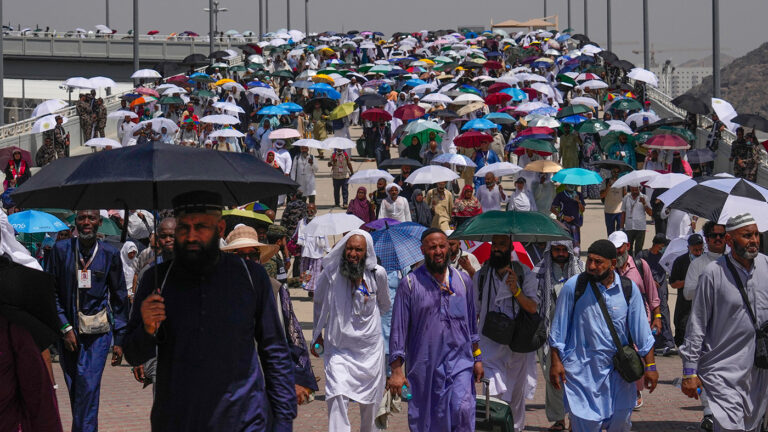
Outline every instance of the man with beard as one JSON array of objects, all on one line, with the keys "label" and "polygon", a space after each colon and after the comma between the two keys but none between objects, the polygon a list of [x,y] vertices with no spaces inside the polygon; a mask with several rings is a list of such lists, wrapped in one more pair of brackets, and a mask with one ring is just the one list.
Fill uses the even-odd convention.
[{"label": "man with beard", "polygon": [[129,305],[120,252],[108,244],[97,240],[97,232],[101,223],[99,210],[81,210],[76,213],[75,221],[78,237],[55,243],[46,262],[46,271],[54,275],[56,282],[57,307],[64,341],[59,344],[60,361],[69,393],[73,419],[72,431],[96,431],[98,427],[98,416],[100,384],[107,356],[114,338],[112,366],[118,366],[122,360],[122,349],[128,315]]},{"label": "man with beard", "polygon": [[[607,309],[612,311],[611,320],[622,345],[636,345],[638,353],[645,361],[644,385],[653,392],[658,381],[653,348],[655,341],[649,327],[641,293],[633,281],[623,281],[616,270],[617,256],[615,245],[607,240],[598,240],[589,247],[585,274],[570,278],[563,287],[558,298],[549,338],[551,350],[551,366],[549,378],[556,389],[564,388],[566,410],[570,413],[571,426],[574,431],[629,431],[631,427],[630,417],[635,404],[635,383],[625,381],[614,368],[612,360],[617,349],[595,293],[601,297]],[[578,298],[576,295],[578,282],[582,277],[587,286]],[[626,292],[624,287],[628,283],[632,288]]]},{"label": "man with beard", "polygon": [[768,257],[759,253],[759,232],[754,218],[747,212],[727,220],[725,241],[732,251],[706,266],[698,281],[684,344],[680,350],[683,361],[682,392],[691,398],[698,398],[698,389],[706,389],[709,406],[714,414],[714,431],[758,431],[768,404],[768,369],[757,365],[756,340],[768,337],[765,333],[768,328],[768,292],[765,281],[768,276]]},{"label": "man with beard", "polygon": [[[476,291],[475,304],[479,314],[478,327],[482,329],[486,324],[486,319],[490,311],[500,312],[513,320],[523,309],[530,314],[537,314],[539,299],[537,294],[538,282],[534,274],[526,267],[517,262],[512,262],[512,239],[508,236],[495,234],[492,238],[490,258],[474,276],[473,281]],[[515,431],[522,431],[525,425],[525,395],[532,395],[534,390],[528,383],[528,375],[535,376],[535,352],[519,353],[511,351],[508,345],[499,343],[482,333],[479,344],[483,354],[483,366],[489,378],[489,394],[505,401],[510,405],[513,415]]]},{"label": "man with beard", "polygon": [[[455,269],[464,271],[472,278],[475,274],[476,271],[480,270],[481,266],[477,258],[473,253],[462,250],[460,246],[461,244],[460,240],[454,240],[448,240],[450,251],[450,258],[449,265]],[[449,230],[445,232],[446,236],[450,236],[453,232],[453,230]]]},{"label": "man with beard", "polygon": [[338,243],[323,261],[324,271],[319,275],[316,285],[313,320],[314,324],[312,354],[319,356],[316,346],[322,347],[326,377],[325,394],[328,407],[329,430],[336,432],[351,431],[350,423],[347,411],[350,398],[360,405],[361,432],[373,431],[375,418],[383,393],[386,374],[381,322],[381,314],[390,310],[391,306],[386,270],[378,264],[371,235],[361,230],[353,230]]},{"label": "man with beard", "polygon": [[[533,271],[538,281],[538,289],[537,296],[540,301],[540,309],[548,331],[554,317],[556,301],[566,281],[572,277],[583,272],[582,263],[573,251],[572,242],[568,240],[561,240],[548,243],[542,260]],[[551,382],[546,380],[545,411],[548,420],[554,422],[549,431],[566,431],[565,420],[565,409],[563,401],[563,388],[556,389]],[[549,376],[550,361],[549,344],[544,344],[537,352],[537,357],[545,377]]]},{"label": "man with beard", "polygon": [[[413,396],[408,408],[409,426],[411,431],[473,431],[475,427],[475,389],[473,378],[478,382],[484,377],[475,309],[473,284],[468,275],[449,267],[449,247],[446,235],[440,229],[430,228],[423,233],[421,250],[425,258],[425,265],[419,267],[401,281],[395,298],[390,339],[390,364],[393,371],[386,387],[394,394],[400,394],[406,385]],[[407,371],[403,371],[403,362],[407,362]]]},{"label": "man with beard", "polygon": [[221,252],[219,246],[226,224],[221,218],[222,200],[220,195],[204,191],[194,191],[177,196],[173,201],[177,222],[173,260],[149,269],[141,280],[132,311],[125,343],[125,353],[130,364],[137,367],[157,354],[157,377],[151,421],[153,431],[260,431],[265,430],[290,431],[297,410],[292,363],[268,276],[260,264]]}]

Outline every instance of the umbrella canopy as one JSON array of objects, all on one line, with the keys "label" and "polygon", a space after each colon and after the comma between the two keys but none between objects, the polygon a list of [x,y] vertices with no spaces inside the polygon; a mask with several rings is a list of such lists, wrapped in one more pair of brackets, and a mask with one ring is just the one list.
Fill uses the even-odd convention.
[{"label": "umbrella canopy", "polygon": [[526,242],[545,242],[559,240],[570,240],[571,236],[554,220],[539,212],[509,211],[501,211],[496,210],[483,213],[471,219],[459,227],[448,239],[484,241],[491,241],[494,235],[510,235],[515,241]]},{"label": "umbrella canopy", "polygon": [[544,173],[556,173],[563,169],[561,165],[556,162],[547,160],[539,160],[528,163],[524,168],[526,171],[530,171]]},{"label": "umbrella canopy", "polygon": [[622,161],[618,160],[606,159],[608,160],[601,160],[592,162],[587,165],[599,169],[604,169],[611,170],[615,168],[618,168],[620,172],[627,172],[632,171],[635,169],[628,164]]},{"label": "umbrella canopy", "polygon": [[421,249],[421,243],[420,239],[421,235],[427,228],[415,222],[406,222],[391,226],[385,225],[384,229],[380,229],[371,233],[377,258],[381,259],[381,264],[388,272],[402,270],[424,259]]},{"label": "umbrella canopy", "polygon": [[687,94],[683,94],[671,100],[672,104],[689,112],[702,115],[706,115],[710,113],[710,108],[707,103],[695,96]]},{"label": "umbrella canopy", "polygon": [[132,208],[163,209],[172,208],[172,199],[181,193],[204,190],[222,195],[224,205],[234,206],[293,191],[299,186],[277,170],[266,169],[266,165],[248,154],[236,153],[169,145],[154,142],[146,145],[127,147],[80,157],[60,159],[47,166],[17,189],[12,196],[19,207],[52,207],[70,209],[116,208]]},{"label": "umbrella canopy", "polygon": [[388,112],[382,109],[377,108],[373,108],[362,112],[361,117],[366,120],[374,122],[387,121],[391,121],[392,117]]},{"label": "umbrella canopy", "polygon": [[203,117],[199,119],[200,122],[205,123],[217,124],[226,125],[231,125],[240,123],[240,121],[237,117],[229,115],[221,114],[216,114],[212,115],[208,115]]},{"label": "umbrella canopy", "polygon": [[16,232],[23,233],[31,233],[56,232],[68,229],[68,226],[55,216],[44,212],[33,210],[25,210],[27,211],[18,212],[8,216],[8,220]]},{"label": "umbrella canopy", "polygon": [[740,125],[746,128],[753,128],[764,132],[768,132],[768,119],[765,118],[757,114],[740,114],[729,120],[732,122]]},{"label": "umbrella canopy", "polygon": [[405,121],[410,120],[417,119],[423,117],[426,113],[425,109],[418,105],[412,104],[408,104],[397,108],[393,114],[394,117],[399,118]]},{"label": "umbrella canopy", "polygon": [[292,145],[296,147],[304,147],[320,149],[325,149],[325,148],[322,143],[323,142],[313,139],[301,139],[296,141],[292,144]]},{"label": "umbrella canopy", "polygon": [[379,179],[384,178],[388,184],[394,181],[394,177],[386,171],[378,169],[366,169],[364,170],[359,170],[348,179],[348,184],[376,184]]},{"label": "umbrella canopy", "polygon": [[641,68],[633,68],[627,75],[627,77],[650,84],[654,87],[658,87],[658,79],[656,75],[652,72]]},{"label": "umbrella canopy", "polygon": [[[244,209],[236,208],[238,209],[225,210],[222,212],[222,216],[236,216],[253,219],[271,225],[273,222],[269,217],[262,213],[258,213],[252,210]],[[257,202],[253,204],[258,204]]]},{"label": "umbrella canopy", "polygon": [[582,123],[576,127],[576,131],[580,133],[597,133],[605,130],[609,130],[610,126],[609,124],[601,120],[597,119],[591,119],[593,120],[588,120]]},{"label": "umbrella canopy", "polygon": [[537,139],[527,139],[519,142],[519,147],[539,152],[552,154],[556,151],[553,144],[549,141]]},{"label": "umbrella canopy", "polygon": [[[39,133],[54,129],[56,127],[56,123],[55,119],[56,115],[47,115],[42,117],[34,122],[30,131],[32,133]],[[63,121],[62,125],[66,123],[68,119],[66,117],[62,117]]]},{"label": "umbrella canopy", "polygon": [[408,166],[416,168],[420,168],[424,165],[419,161],[408,158],[396,158],[392,159],[388,159],[382,162],[379,166],[379,168],[384,169],[399,169],[403,166]]},{"label": "umbrella canopy", "polygon": [[760,231],[768,230],[768,197],[768,190],[744,179],[736,178],[706,177],[699,177],[695,179],[690,179],[678,184],[659,196],[659,198],[667,207],[684,211],[724,225],[730,217],[748,212],[755,218]]},{"label": "umbrella canopy", "polygon": [[269,137],[272,140],[278,139],[282,139],[301,138],[301,135],[298,130],[289,128],[281,128],[270,132]]},{"label": "umbrella canopy", "polygon": [[66,107],[67,107],[67,103],[62,100],[58,99],[50,99],[52,100],[47,100],[36,106],[31,115],[32,118],[54,113],[55,112]]},{"label": "umbrella canopy", "polygon": [[305,235],[313,237],[319,237],[342,234],[359,228],[365,222],[353,214],[339,213],[329,213],[314,218],[306,227]]},{"label": "umbrella canopy", "polygon": [[85,142],[84,145],[89,147],[100,148],[108,148],[106,147],[117,148],[122,147],[121,143],[115,140],[108,138],[92,138]]},{"label": "umbrella canopy", "polygon": [[351,140],[346,138],[340,137],[329,137],[323,141],[324,148],[329,149],[341,149],[345,150],[355,148],[355,143]]},{"label": "umbrella canopy", "polygon": [[675,173],[664,173],[647,181],[645,185],[647,187],[657,189],[669,189],[692,178],[685,174]]},{"label": "umbrella canopy", "polygon": [[553,176],[552,181],[563,184],[578,185],[587,185],[600,184],[604,181],[597,172],[581,168],[567,168],[559,171]]},{"label": "umbrella canopy", "polygon": [[642,110],[642,105],[637,100],[629,98],[619,99],[612,103],[608,109],[621,111]]},{"label": "umbrella canopy", "polygon": [[381,95],[373,93],[368,93],[370,94],[365,94],[359,97],[354,101],[356,105],[363,106],[382,106],[387,103],[387,99]]},{"label": "umbrella canopy", "polygon": [[140,69],[133,73],[131,76],[132,79],[159,79],[163,76],[158,72],[152,69]]},{"label": "umbrella canopy", "polygon": [[369,222],[363,226],[372,230],[378,230],[386,228],[389,226],[399,225],[401,221],[389,218],[382,218]]},{"label": "umbrella canopy", "polygon": [[332,120],[337,120],[348,116],[354,112],[356,108],[354,102],[346,102],[338,106],[330,113],[329,118]]},{"label": "umbrella canopy", "polygon": [[458,166],[465,166],[476,167],[476,164],[469,157],[459,154],[445,153],[434,157],[429,164],[441,164],[445,163]]},{"label": "umbrella canopy", "polygon": [[611,188],[620,188],[634,186],[640,186],[642,183],[652,179],[653,178],[660,175],[660,173],[650,170],[644,170],[638,170],[632,171],[620,177],[617,181],[612,184]]},{"label": "umbrella canopy", "polygon": [[7,147],[0,148],[0,164],[3,168],[7,167],[9,161],[12,157],[13,153],[17,151],[21,153],[22,161],[23,159],[26,163],[28,167],[34,166],[31,154],[29,151],[20,148],[15,146],[9,146]]},{"label": "umbrella canopy", "polygon": [[709,162],[714,161],[717,154],[708,149],[704,148],[702,149],[693,149],[686,152],[687,159],[690,164],[701,164]]},{"label": "umbrella canopy", "polygon": [[474,174],[475,177],[484,177],[488,172],[493,173],[497,177],[508,175],[515,175],[523,169],[519,166],[508,162],[497,162],[495,163],[489,164],[483,167]]},{"label": "umbrella canopy", "polygon": [[257,115],[286,115],[290,114],[286,109],[279,106],[274,105],[270,105],[262,108],[257,112]]},{"label": "umbrella canopy", "polygon": [[415,170],[405,181],[411,184],[430,184],[442,182],[447,182],[455,180],[460,177],[451,169],[436,165],[428,165]]},{"label": "umbrella canopy", "polygon": [[454,140],[454,144],[459,147],[470,148],[479,147],[483,143],[489,143],[493,141],[493,137],[492,135],[474,130],[469,131],[457,136]]},{"label": "umbrella canopy", "polygon": [[461,129],[462,131],[473,130],[479,130],[496,129],[498,128],[497,124],[489,120],[482,118],[477,118],[479,119],[474,119],[467,122]]},{"label": "umbrella canopy", "polygon": [[574,105],[570,105],[562,109],[556,114],[556,118],[560,118],[569,117],[574,115],[592,112],[592,110],[589,106],[580,104],[576,104]]},{"label": "umbrella canopy", "polygon": [[658,134],[660,135],[655,135],[649,138],[644,145],[646,148],[664,150],[684,150],[690,148],[690,146],[687,141],[678,135],[674,134]]}]

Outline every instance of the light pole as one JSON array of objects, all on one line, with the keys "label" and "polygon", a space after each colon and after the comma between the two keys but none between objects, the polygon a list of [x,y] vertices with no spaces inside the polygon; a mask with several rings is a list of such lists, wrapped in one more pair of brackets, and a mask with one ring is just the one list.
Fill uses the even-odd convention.
[{"label": "light pole", "polygon": [[106,12],[105,25],[110,28],[112,27],[110,27],[109,16],[110,18],[109,9],[109,0],[105,0],[105,14]]},{"label": "light pole", "polygon": [[215,32],[214,25],[215,27],[214,20],[214,0],[209,0],[209,6],[208,10],[209,18],[209,55],[214,52],[214,44]]},{"label": "light pole", "polygon": [[260,41],[264,33],[263,28],[263,0],[259,0],[258,2],[259,12],[259,33],[258,38]]},{"label": "light pole", "polygon": [[648,0],[643,0],[643,36],[644,58],[644,69],[649,70],[650,64],[649,38],[648,23]]},{"label": "light pole", "polygon": [[219,0],[209,0],[209,7],[202,10],[209,13],[209,20],[210,44],[209,42],[211,53],[214,50],[213,45],[213,41],[218,33],[218,14],[224,12],[228,11],[229,8],[219,7]]},{"label": "light pole", "polygon": [[308,4],[309,0],[305,0],[305,33],[308,37],[309,33],[309,17]]},{"label": "light pole", "polygon": [[588,0],[584,0],[584,35],[588,37]]},{"label": "light pole", "polygon": [[265,0],[265,28],[266,32],[269,32],[269,0]]},{"label": "light pole", "polygon": [[291,16],[290,15],[290,0],[286,0],[287,10],[287,23],[286,27],[288,31],[289,30],[291,29],[290,20]]},{"label": "light pole", "polygon": [[546,20],[547,14],[547,0],[543,0],[543,16]]},{"label": "light pole", "polygon": [[713,97],[718,98],[720,97],[720,43],[719,31],[720,33],[719,24],[719,0],[712,0],[712,6],[713,22],[712,26],[713,34]]},{"label": "light pole", "polygon": [[568,28],[571,29],[572,29],[571,22],[571,0],[567,0],[567,18]]},{"label": "light pole", "polygon": [[611,18],[612,20],[611,5],[611,0],[606,0],[607,14],[607,50],[612,52],[612,23]]},{"label": "light pole", "polygon": [[134,71],[140,70],[139,43],[139,15],[138,0],[133,0],[133,58]]}]

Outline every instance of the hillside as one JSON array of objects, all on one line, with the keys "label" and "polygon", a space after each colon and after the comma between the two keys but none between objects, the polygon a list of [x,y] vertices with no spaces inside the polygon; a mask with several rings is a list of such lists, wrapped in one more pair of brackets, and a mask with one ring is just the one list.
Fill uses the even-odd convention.
[{"label": "hillside", "polygon": [[[761,112],[768,115],[768,86],[765,80],[765,72],[768,67],[768,41],[756,49],[739,58],[735,59],[721,70],[721,97],[731,103],[739,113],[750,113]],[[708,76],[698,85],[687,92],[708,101],[712,94],[712,77]]]}]

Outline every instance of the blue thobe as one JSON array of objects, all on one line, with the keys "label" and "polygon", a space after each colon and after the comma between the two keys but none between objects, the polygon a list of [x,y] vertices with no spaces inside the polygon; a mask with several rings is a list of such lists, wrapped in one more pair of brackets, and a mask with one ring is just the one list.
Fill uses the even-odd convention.
[{"label": "blue thobe", "polygon": [[[294,383],[294,367],[279,318],[269,278],[261,265],[246,261],[232,254],[222,253],[213,268],[203,274],[196,275],[173,260],[147,270],[139,285],[129,323],[124,349],[127,360],[137,367],[157,354],[156,394],[151,415],[152,431],[290,431],[297,411]],[[156,336],[147,334],[144,329],[139,305],[155,290],[155,270],[159,269],[159,281],[163,280],[173,263],[162,291],[167,319],[162,323]],[[273,429],[267,428],[271,420]]]},{"label": "blue thobe", "polygon": [[421,266],[401,281],[395,298],[390,335],[390,363],[401,357],[405,362],[407,377],[413,397],[409,404],[408,413],[410,430],[422,432],[431,431],[473,431],[475,420],[475,391],[473,381],[473,365],[472,344],[479,341],[477,329],[472,281],[467,274],[449,267],[449,283],[452,294],[440,289],[440,285],[428,271],[425,266]]},{"label": "blue thobe", "polygon": [[[126,326],[129,306],[120,252],[108,244],[98,241],[98,249],[94,258],[89,267],[91,271],[91,289],[78,289],[75,260],[80,258],[80,254],[77,250],[77,238],[57,242],[52,249],[46,262],[46,271],[54,275],[57,282],[56,290],[58,315],[62,326],[70,324],[75,332],[78,344],[78,351],[72,352],[64,348],[63,343],[59,343],[60,361],[69,393],[73,419],[72,424],[72,431],[96,431],[98,427],[98,418],[100,383],[114,333],[114,345],[121,346]],[[79,334],[76,306],[79,299],[79,311],[87,315],[93,315],[106,308],[110,307],[112,322],[112,332],[101,334]],[[77,264],[82,270],[82,265]]]},{"label": "blue thobe", "polygon": [[[570,278],[564,285],[558,298],[549,338],[550,346],[558,350],[566,373],[565,394],[566,409],[573,415],[591,421],[607,421],[617,412],[634,408],[636,401],[636,384],[627,382],[613,369],[612,358],[617,351],[603,314],[589,285],[574,306],[574,295],[578,274]],[[632,281],[632,294],[628,306],[625,299],[618,273],[614,272],[614,281],[608,288],[597,282],[597,287],[604,299],[622,345],[628,344],[627,332],[628,328],[640,355],[644,357],[654,347],[654,338],[650,330],[643,299],[636,284]]]},{"label": "blue thobe", "polygon": [[[488,151],[477,150],[474,161],[476,165],[475,170],[478,171],[483,167],[489,164],[497,163],[501,161],[499,157],[494,151],[489,149]],[[484,184],[484,178],[478,177],[474,177],[474,183],[475,189],[479,188],[480,186]]]}]

